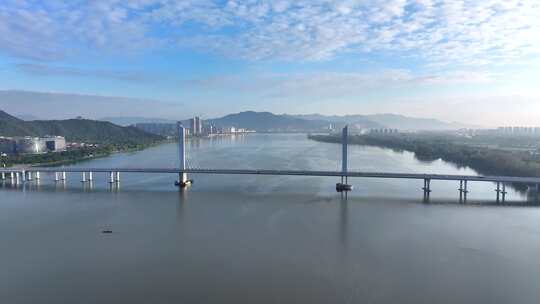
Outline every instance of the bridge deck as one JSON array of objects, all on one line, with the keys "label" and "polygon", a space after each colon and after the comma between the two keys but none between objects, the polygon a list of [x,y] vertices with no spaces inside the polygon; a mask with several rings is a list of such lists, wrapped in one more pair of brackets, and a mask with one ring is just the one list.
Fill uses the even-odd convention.
[{"label": "bridge deck", "polygon": [[276,170],[254,169],[208,169],[196,168],[187,169],[183,171],[178,168],[78,168],[70,167],[66,168],[60,167],[29,167],[27,168],[6,168],[0,169],[0,173],[19,172],[112,172],[135,173],[150,173],[173,174],[187,173],[192,174],[214,174],[237,175],[257,175],[280,176],[308,176],[331,177],[340,177],[344,176],[351,177],[377,178],[394,179],[422,179],[439,180],[462,181],[477,181],[494,182],[517,183],[540,184],[540,178],[536,177],[485,176],[471,175],[453,175],[431,174],[399,173],[373,172],[351,171],[345,173],[340,171],[315,171],[293,170]]}]

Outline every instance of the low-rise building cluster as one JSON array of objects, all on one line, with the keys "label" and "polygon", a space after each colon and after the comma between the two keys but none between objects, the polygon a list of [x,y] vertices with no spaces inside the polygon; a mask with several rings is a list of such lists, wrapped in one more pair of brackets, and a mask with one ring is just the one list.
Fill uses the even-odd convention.
[{"label": "low-rise building cluster", "polygon": [[397,134],[399,133],[398,129],[386,128],[377,128],[373,129],[369,129],[368,133],[370,134],[387,135],[393,134]]},{"label": "low-rise building cluster", "polygon": [[514,135],[540,135],[540,127],[525,127],[521,126],[523,127],[498,127],[497,132],[501,134]]},{"label": "low-rise building cluster", "polygon": [[5,153],[10,154],[14,153],[25,154],[34,154],[50,152],[62,151],[66,150],[66,141],[64,137],[58,136],[34,137],[30,137],[0,137],[0,153]]}]

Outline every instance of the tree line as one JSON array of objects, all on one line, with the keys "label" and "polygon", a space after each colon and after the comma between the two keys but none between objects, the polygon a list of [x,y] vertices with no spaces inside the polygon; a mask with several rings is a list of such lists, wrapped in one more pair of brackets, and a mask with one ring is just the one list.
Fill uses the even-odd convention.
[{"label": "tree line", "polygon": [[[457,166],[469,167],[484,175],[498,175],[532,177],[540,177],[540,160],[526,151],[512,151],[458,144],[443,138],[424,138],[414,135],[399,134],[382,136],[372,135],[353,135],[349,137],[349,144],[355,144],[387,148],[397,151],[406,151],[413,152],[416,158],[422,161],[433,161],[439,159],[459,165]],[[337,143],[341,143],[341,137],[334,135],[309,135],[310,139],[323,142]]]}]

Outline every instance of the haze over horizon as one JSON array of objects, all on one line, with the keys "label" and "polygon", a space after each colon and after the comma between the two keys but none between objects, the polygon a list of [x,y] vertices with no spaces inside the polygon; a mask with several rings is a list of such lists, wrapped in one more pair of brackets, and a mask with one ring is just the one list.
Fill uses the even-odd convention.
[{"label": "haze over horizon", "polygon": [[174,119],[197,115],[212,117],[248,110],[295,114],[317,113],[331,115],[391,113],[487,126],[510,125],[540,126],[540,38],[540,0],[512,1],[495,0],[483,1],[406,0],[374,1],[334,0],[224,1],[202,0],[197,1],[145,0],[58,1],[8,0],[0,3],[0,109],[13,114],[27,114],[39,117],[64,118],[80,115],[95,118],[110,116],[135,116]]}]

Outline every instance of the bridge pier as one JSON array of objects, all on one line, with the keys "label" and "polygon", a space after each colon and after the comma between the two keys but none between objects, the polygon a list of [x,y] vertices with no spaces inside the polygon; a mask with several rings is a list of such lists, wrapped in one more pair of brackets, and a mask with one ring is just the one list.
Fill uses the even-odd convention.
[{"label": "bridge pier", "polygon": [[120,182],[120,172],[116,172],[116,178],[115,182],[118,183]]},{"label": "bridge pier", "polygon": [[56,172],[54,174],[54,181],[57,182],[59,181],[59,174],[60,173]]},{"label": "bridge pier", "polygon": [[15,174],[15,184],[18,185],[20,184],[20,174],[21,173],[17,172]]},{"label": "bridge pier", "polygon": [[432,191],[430,187],[431,179],[424,179],[424,187],[421,189],[425,191],[423,192],[429,195]]},{"label": "bridge pier", "polygon": [[182,185],[186,185],[188,182],[187,173],[179,173],[179,180],[178,180],[181,186]]},{"label": "bridge pier", "polygon": [[93,172],[88,172],[88,181],[91,182],[93,181]]},{"label": "bridge pier", "polygon": [[497,187],[495,191],[496,193],[496,202],[499,203],[500,201],[500,194],[501,192],[500,185],[501,187],[500,182],[498,182],[496,183]]},{"label": "bridge pier", "polygon": [[[33,175],[32,172],[28,171],[30,172],[27,172],[27,179],[25,180],[30,181],[34,180],[33,179]],[[23,173],[24,175],[24,172]]]},{"label": "bridge pier", "polygon": [[115,183],[115,176],[114,172],[110,172],[109,183],[111,184]]},{"label": "bridge pier", "polygon": [[82,172],[82,177],[81,182],[84,183],[86,182],[86,172]]},{"label": "bridge pier", "polygon": [[430,197],[431,190],[430,186],[431,180],[429,179],[424,179],[424,187],[422,188],[424,191],[424,202],[425,202],[429,201]]},{"label": "bridge pier", "polygon": [[64,170],[62,173],[62,181],[66,181],[66,173]]},{"label": "bridge pier", "polygon": [[468,187],[468,181],[466,180],[460,180],[460,188],[458,189],[460,193],[460,201],[466,201],[467,199]]},{"label": "bridge pier", "polygon": [[35,173],[35,178],[36,180],[40,180],[40,172],[38,171],[36,172]]},{"label": "bridge pier", "polygon": [[506,187],[505,183],[502,183],[502,202],[504,203],[506,200],[506,193],[507,195]]},{"label": "bridge pier", "polygon": [[460,202],[464,201],[463,200],[463,180],[460,180],[459,192],[460,197],[459,198]]},{"label": "bridge pier", "polygon": [[7,179],[6,178],[6,176],[5,172],[2,172],[0,175],[0,179],[3,180]]}]

